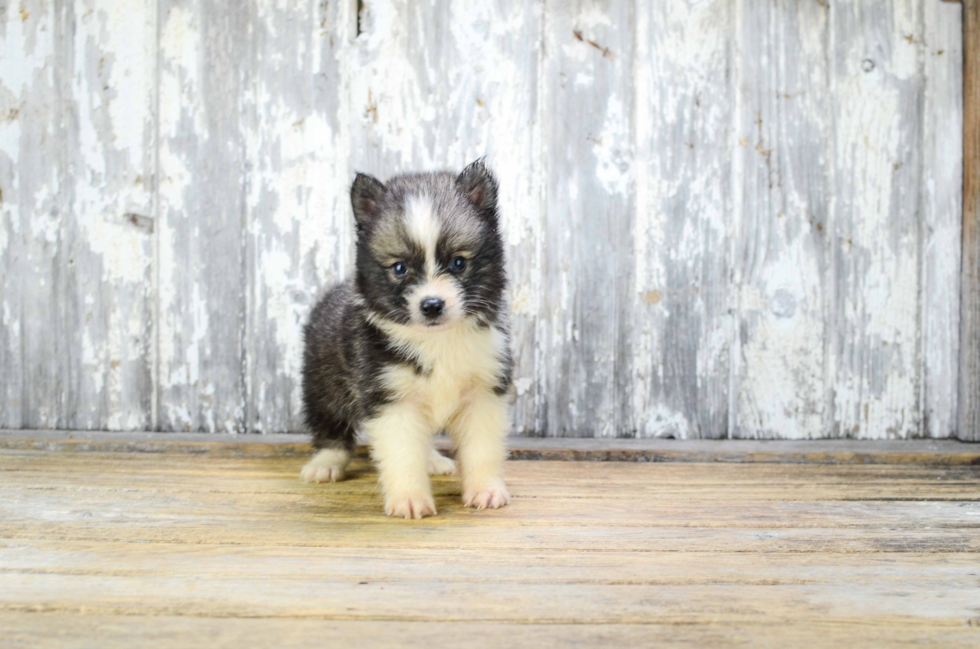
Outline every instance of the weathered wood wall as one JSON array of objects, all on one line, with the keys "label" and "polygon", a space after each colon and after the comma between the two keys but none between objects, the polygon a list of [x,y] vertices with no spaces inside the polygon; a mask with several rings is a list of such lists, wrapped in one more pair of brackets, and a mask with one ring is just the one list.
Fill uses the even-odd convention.
[{"label": "weathered wood wall", "polygon": [[500,178],[511,273],[517,364],[516,430],[526,434],[585,436],[942,438],[956,434],[962,169],[962,7],[933,0],[714,0],[670,2],[559,0],[302,2],[185,0],[0,2],[0,427],[141,429],[267,432],[299,429],[300,326],[320,290],[350,272],[353,238],[346,190],[354,169],[385,176],[404,169],[456,167],[487,153]]}]

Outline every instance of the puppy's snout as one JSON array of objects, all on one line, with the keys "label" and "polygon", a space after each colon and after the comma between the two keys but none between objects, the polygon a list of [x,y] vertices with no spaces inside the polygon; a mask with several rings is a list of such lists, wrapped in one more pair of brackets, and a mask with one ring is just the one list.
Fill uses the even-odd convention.
[{"label": "puppy's snout", "polygon": [[426,318],[433,319],[438,317],[443,314],[445,304],[442,299],[433,297],[427,297],[422,300],[420,304],[420,311]]}]

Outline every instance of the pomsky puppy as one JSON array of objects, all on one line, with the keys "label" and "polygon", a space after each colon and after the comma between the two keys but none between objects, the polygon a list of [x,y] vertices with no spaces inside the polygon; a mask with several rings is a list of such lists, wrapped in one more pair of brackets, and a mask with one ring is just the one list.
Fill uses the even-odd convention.
[{"label": "pomsky puppy", "polygon": [[306,328],[303,376],[304,415],[317,451],[300,473],[307,482],[341,481],[359,430],[369,439],[385,499],[385,514],[415,519],[437,514],[428,475],[454,473],[454,463],[433,448],[432,436],[444,430],[450,435],[459,465],[464,505],[480,508],[499,508],[510,502],[502,476],[509,425],[507,396],[512,380],[503,244],[498,230],[497,183],[481,158],[458,175],[446,172],[399,175],[384,184],[368,175],[358,173],[350,192],[357,233],[355,277],[332,288],[314,308]]}]

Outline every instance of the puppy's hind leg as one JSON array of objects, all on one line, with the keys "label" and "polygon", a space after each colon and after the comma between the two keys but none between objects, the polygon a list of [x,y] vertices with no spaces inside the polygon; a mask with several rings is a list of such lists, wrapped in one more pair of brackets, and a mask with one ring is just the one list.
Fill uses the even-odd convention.
[{"label": "puppy's hind leg", "polygon": [[431,450],[428,461],[428,473],[431,475],[451,475],[456,473],[456,467],[455,463],[452,459],[445,456],[437,449],[434,446]]},{"label": "puppy's hind leg", "polygon": [[344,479],[346,467],[350,461],[351,453],[345,448],[325,448],[318,451],[302,468],[300,474],[301,479],[305,482],[319,483],[340,481]]},{"label": "puppy's hind leg", "polygon": [[351,426],[332,419],[332,418],[308,418],[308,422],[313,431],[313,444],[317,451],[301,470],[300,477],[305,482],[319,483],[340,481],[344,479],[346,467],[350,460],[356,434]]}]

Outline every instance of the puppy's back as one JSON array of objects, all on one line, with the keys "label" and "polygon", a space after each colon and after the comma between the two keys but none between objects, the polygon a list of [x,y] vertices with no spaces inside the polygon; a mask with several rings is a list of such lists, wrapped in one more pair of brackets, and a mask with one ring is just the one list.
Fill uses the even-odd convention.
[{"label": "puppy's back", "polygon": [[307,354],[316,349],[333,344],[337,336],[342,334],[347,313],[353,305],[355,292],[353,280],[349,280],[338,284],[329,289],[312,310],[309,320],[304,329],[304,335]]}]

